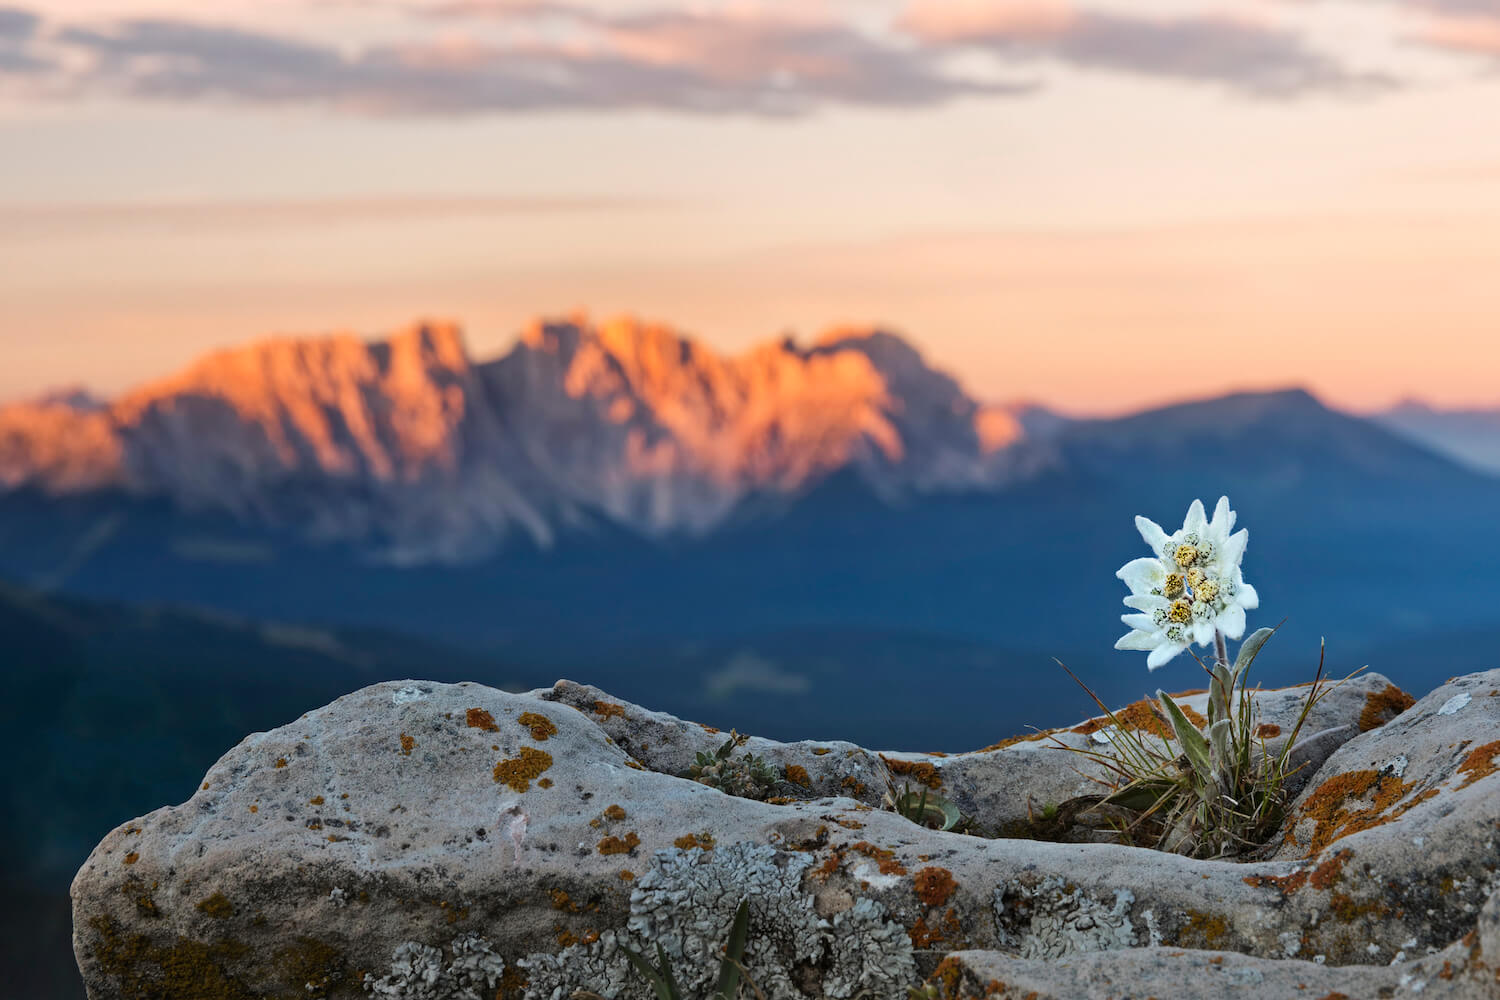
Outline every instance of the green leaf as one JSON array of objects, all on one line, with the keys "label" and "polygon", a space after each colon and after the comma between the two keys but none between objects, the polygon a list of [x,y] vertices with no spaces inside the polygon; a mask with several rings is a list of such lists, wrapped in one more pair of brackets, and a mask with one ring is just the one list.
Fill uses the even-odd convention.
[{"label": "green leaf", "polygon": [[716,751],[716,757],[719,759],[728,759],[735,745],[735,739],[732,737]]},{"label": "green leaf", "polygon": [[1229,770],[1233,757],[1230,735],[1232,720],[1225,718],[1214,723],[1209,727],[1208,740],[1211,752],[1210,759],[1215,775],[1225,773]]},{"label": "green leaf", "polygon": [[657,942],[656,947],[661,968],[662,975],[670,997],[677,1000],[681,995],[674,978],[669,959],[661,944]]},{"label": "green leaf", "polygon": [[724,961],[721,967],[717,988],[717,994],[727,1000],[732,1000],[738,990],[739,985],[740,969],[738,963],[742,961],[748,935],[749,908],[747,899],[742,901],[738,908],[731,928]]},{"label": "green leaf", "polygon": [[631,949],[621,945],[621,949],[634,967],[647,981],[651,985],[659,1000],[681,1000],[663,979],[640,955]]},{"label": "green leaf", "polygon": [[1116,805],[1139,812],[1148,812],[1178,787],[1175,783],[1167,781],[1159,781],[1137,780],[1115,791],[1103,799],[1104,804]]},{"label": "green leaf", "polygon": [[1220,720],[1230,718],[1230,701],[1234,688],[1234,682],[1227,667],[1216,662],[1212,668],[1211,675],[1208,710],[1208,718],[1210,725]]},{"label": "green leaf", "polygon": [[1258,629],[1242,642],[1239,648],[1234,665],[1234,673],[1237,678],[1249,667],[1265,643],[1274,633],[1275,629],[1264,627]]},{"label": "green leaf", "polygon": [[1179,708],[1165,692],[1159,690],[1157,694],[1159,702],[1166,713],[1183,751],[1194,771],[1206,780],[1211,777],[1208,744],[1203,736],[1186,717]]}]

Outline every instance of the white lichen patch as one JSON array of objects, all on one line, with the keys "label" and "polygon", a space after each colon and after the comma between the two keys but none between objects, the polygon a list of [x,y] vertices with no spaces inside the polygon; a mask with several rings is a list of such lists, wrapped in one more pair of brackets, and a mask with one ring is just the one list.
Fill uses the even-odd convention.
[{"label": "white lichen patch", "polygon": [[489,1000],[504,971],[504,960],[495,953],[487,940],[476,935],[466,935],[450,942],[451,959],[445,963],[442,949],[412,941],[404,942],[395,949],[389,973],[377,980],[372,972],[365,975],[363,986],[366,992],[383,1000]]},{"label": "white lichen patch", "polygon": [[1437,714],[1444,716],[1453,715],[1470,703],[1471,697],[1466,691],[1453,696],[1446,700],[1443,705],[1439,708]]},{"label": "white lichen patch", "polygon": [[402,705],[424,700],[428,698],[428,692],[418,687],[409,685],[397,689],[392,695],[391,699],[393,704]]},{"label": "white lichen patch", "polygon": [[907,988],[917,977],[913,946],[909,935],[900,924],[889,920],[884,905],[866,896],[857,900],[852,908],[834,915],[828,950],[832,958],[831,969],[824,977],[821,993],[832,1000],[843,1000],[861,995],[905,997]]},{"label": "white lichen patch", "polygon": [[638,879],[631,895],[631,914],[623,931],[607,931],[591,944],[570,946],[557,954],[535,953],[516,963],[528,971],[527,1000],[564,1000],[579,988],[618,1000],[653,1000],[652,989],[630,964],[622,948],[630,948],[656,966],[658,944],[664,952],[683,996],[705,996],[711,991],[719,975],[723,948],[741,900],[749,900],[749,923],[744,965],[759,989],[768,997],[789,998],[805,995],[793,979],[794,968],[825,970],[821,994],[831,998],[862,996],[875,1000],[898,1000],[918,978],[909,938],[901,924],[888,920],[883,905],[863,898],[829,922],[816,914],[813,895],[802,890],[802,877],[813,862],[808,854],[782,852],[768,845],[740,842],[707,852],[699,848],[658,850],[649,871]]},{"label": "white lichen patch", "polygon": [[1020,958],[1055,959],[1069,954],[1104,951],[1133,947],[1136,941],[1130,913],[1136,897],[1127,889],[1115,890],[1113,904],[1107,904],[1084,893],[1081,888],[1069,887],[1060,876],[1051,876],[1032,887],[1018,881],[997,887],[994,894],[993,909],[1001,942],[1016,950]]}]

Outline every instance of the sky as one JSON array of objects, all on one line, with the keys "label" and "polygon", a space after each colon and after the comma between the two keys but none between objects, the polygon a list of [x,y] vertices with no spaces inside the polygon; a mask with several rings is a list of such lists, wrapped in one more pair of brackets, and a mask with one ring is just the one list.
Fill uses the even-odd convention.
[{"label": "sky", "polygon": [[0,401],[78,383],[106,395],[179,368],[205,351],[275,333],[384,332],[423,316],[460,320],[476,357],[499,354],[536,315],[630,313],[676,326],[727,353],[790,332],[809,339],[830,325],[877,325],[903,333],[984,400],[1038,400],[1074,413],[1108,413],[1234,389],[1304,384],[1334,404],[1368,411],[1414,395],[1448,407],[1500,406],[1500,0],[415,0],[0,0]]}]

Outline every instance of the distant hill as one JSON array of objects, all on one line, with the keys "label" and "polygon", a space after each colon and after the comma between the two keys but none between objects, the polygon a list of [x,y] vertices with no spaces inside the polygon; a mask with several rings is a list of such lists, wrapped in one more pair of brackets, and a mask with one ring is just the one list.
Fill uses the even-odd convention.
[{"label": "distant hill", "polygon": [[1492,409],[1445,410],[1432,407],[1419,401],[1406,401],[1391,409],[1375,415],[1371,418],[1380,424],[1474,469],[1500,475],[1500,406]]}]

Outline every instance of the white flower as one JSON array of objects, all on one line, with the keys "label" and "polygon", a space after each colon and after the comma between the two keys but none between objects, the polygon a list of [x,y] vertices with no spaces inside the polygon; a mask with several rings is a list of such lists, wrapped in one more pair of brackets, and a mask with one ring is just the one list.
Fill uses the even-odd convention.
[{"label": "white flower", "polygon": [[1220,497],[1212,521],[1206,519],[1202,502],[1193,500],[1181,529],[1169,535],[1154,521],[1137,515],[1136,526],[1155,556],[1131,560],[1115,574],[1132,590],[1123,602],[1138,613],[1123,615],[1121,620],[1133,630],[1116,642],[1115,649],[1148,651],[1148,669],[1156,670],[1195,642],[1203,646],[1213,642],[1216,631],[1233,640],[1242,637],[1246,626],[1245,611],[1258,607],[1258,594],[1242,577],[1240,566],[1248,539],[1247,530],[1231,534],[1236,518],[1226,497]]}]

